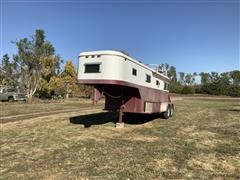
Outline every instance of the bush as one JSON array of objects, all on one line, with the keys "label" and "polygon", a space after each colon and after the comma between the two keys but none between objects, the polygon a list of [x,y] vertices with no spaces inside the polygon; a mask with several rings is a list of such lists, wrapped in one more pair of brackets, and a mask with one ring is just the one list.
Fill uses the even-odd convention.
[{"label": "bush", "polygon": [[201,85],[199,84],[195,85],[194,86],[195,93],[199,94],[204,92],[202,90],[201,88]]},{"label": "bush", "polygon": [[195,90],[193,86],[184,86],[181,93],[184,94],[194,94],[195,92]]},{"label": "bush", "polygon": [[229,89],[228,94],[227,95],[235,97],[240,97],[240,85],[230,85],[228,89]]},{"label": "bush", "polygon": [[179,95],[182,91],[183,87],[180,83],[170,83],[170,88],[169,86],[170,90],[169,88],[170,93],[179,93]]}]

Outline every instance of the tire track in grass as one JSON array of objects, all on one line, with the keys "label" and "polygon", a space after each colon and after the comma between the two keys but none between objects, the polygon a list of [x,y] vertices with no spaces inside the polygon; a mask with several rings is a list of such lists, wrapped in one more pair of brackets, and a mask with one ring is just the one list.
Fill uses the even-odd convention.
[{"label": "tire track in grass", "polygon": [[98,110],[102,110],[102,105],[97,105],[99,106],[93,106],[81,108],[72,109],[64,110],[58,110],[43,112],[31,113],[27,114],[23,114],[11,116],[1,117],[1,124],[11,122],[17,121],[30,119],[35,118],[42,117],[46,116],[53,115],[57,114],[60,115],[64,113],[71,113],[80,111],[85,110],[91,110],[91,109],[95,111]]}]

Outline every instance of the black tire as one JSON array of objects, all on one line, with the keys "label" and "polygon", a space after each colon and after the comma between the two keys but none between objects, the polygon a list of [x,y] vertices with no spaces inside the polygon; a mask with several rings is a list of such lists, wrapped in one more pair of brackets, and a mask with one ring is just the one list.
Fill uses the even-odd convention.
[{"label": "black tire", "polygon": [[174,105],[172,104],[171,106],[170,117],[172,117],[174,113]]},{"label": "black tire", "polygon": [[9,97],[8,98],[8,102],[13,102],[14,100],[15,99],[11,96]]},{"label": "black tire", "polygon": [[166,119],[168,119],[169,118],[171,113],[171,109],[169,105],[168,104],[167,111],[163,113],[163,117]]}]

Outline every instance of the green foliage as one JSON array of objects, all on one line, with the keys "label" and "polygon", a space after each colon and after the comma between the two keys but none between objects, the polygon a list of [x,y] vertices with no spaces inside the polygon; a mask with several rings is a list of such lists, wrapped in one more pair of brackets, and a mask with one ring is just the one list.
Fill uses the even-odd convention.
[{"label": "green foliage", "polygon": [[195,78],[197,75],[197,73],[196,72],[192,73],[179,72],[178,75],[179,73],[179,81],[177,81],[177,78],[175,81],[171,80],[170,87],[170,92],[173,93],[187,94],[191,94],[195,93],[194,82],[195,84]]},{"label": "green foliage", "polygon": [[240,85],[238,84],[239,85],[235,84],[231,84],[233,85],[230,85],[228,89],[228,93],[226,95],[232,96],[235,97],[240,97]]},{"label": "green foliage", "polygon": [[77,93],[79,93],[81,97],[85,97],[90,98],[92,94],[93,88],[92,86],[88,85],[79,85],[79,92]]},{"label": "green foliage", "polygon": [[184,77],[185,77],[185,73],[183,72],[179,72],[179,82],[182,86],[185,82]]},{"label": "green foliage", "polygon": [[2,60],[2,64],[0,74],[0,84],[13,85],[18,86],[26,92],[30,98],[34,95],[43,98],[50,98],[57,95],[66,96],[77,94],[81,90],[85,95],[89,96],[90,88],[86,86],[80,86],[77,81],[77,73],[72,61],[67,61],[64,68],[62,72],[60,70],[60,66],[62,62],[60,56],[55,54],[55,49],[51,43],[46,38],[44,30],[37,29],[31,39],[25,38],[19,40],[13,43],[17,46],[17,54],[13,56],[12,62],[7,54],[3,56]]},{"label": "green foliage", "polygon": [[186,86],[183,86],[181,93],[184,94],[194,94],[195,92],[195,90],[193,86],[189,86],[185,85]]},{"label": "green foliage", "polygon": [[177,77],[176,68],[174,66],[170,66],[169,70],[167,72],[167,76],[170,78],[171,82],[176,83],[177,81]]},{"label": "green foliage", "polygon": [[52,95],[60,95],[64,96],[66,92],[65,87],[66,89],[64,79],[60,76],[55,76],[51,77],[51,78],[48,84],[47,83],[48,93],[50,93]]},{"label": "green foliage", "polygon": [[4,54],[6,55],[3,55],[2,59],[2,63],[0,64],[2,64],[0,68],[0,83],[1,85],[5,85],[16,86],[17,84],[17,74],[15,72],[15,62],[10,60],[10,56],[9,58],[8,54]]},{"label": "green foliage", "polygon": [[171,82],[173,81],[170,82],[170,86],[169,89],[170,87],[169,91],[172,93],[177,93],[181,94],[183,87],[179,82],[173,82],[175,81]]},{"label": "green foliage", "polygon": [[211,94],[216,95],[224,95],[231,96],[240,97],[240,75],[239,77],[240,71],[234,70],[236,71],[227,72],[219,74],[215,72],[211,72],[211,74],[205,73],[201,73],[201,79],[202,77],[201,84],[201,93]]},{"label": "green foliage", "polygon": [[67,61],[65,65],[64,70],[62,73],[57,76],[56,75],[51,77],[48,83],[45,84],[47,90],[49,94],[54,95],[59,95],[67,97],[70,95],[72,95],[78,91],[79,89],[77,82],[77,74],[73,64],[72,61]]},{"label": "green foliage", "polygon": [[195,81],[195,76],[196,78],[197,74],[195,71],[192,75],[191,73],[179,72],[179,77],[180,75],[179,82],[181,85],[193,85]]},{"label": "green foliage", "polygon": [[211,74],[202,72],[199,74],[201,78],[201,84],[206,84],[210,82],[210,75]]},{"label": "green foliage", "polygon": [[77,73],[71,60],[69,61],[67,61],[65,65],[64,72],[63,71],[64,76],[68,76],[76,78],[77,77]]},{"label": "green foliage", "polygon": [[45,35],[43,30],[36,30],[35,34],[32,38],[32,41],[27,38],[22,39],[16,42],[15,43],[18,49],[18,53],[14,56],[17,63],[20,76],[20,84],[23,88],[27,90],[28,95],[30,98],[34,95],[37,90],[43,90],[46,88],[43,86],[49,82],[50,78],[55,72],[59,65],[59,57],[54,54],[55,51],[53,45],[45,39]]},{"label": "green foliage", "polygon": [[177,82],[172,82],[171,80],[170,88],[170,92],[175,93],[190,94],[197,93],[201,93],[215,95],[225,95],[229,96],[240,97],[240,71],[236,70],[235,71],[220,73],[214,72],[208,73],[202,72],[198,74],[201,78],[201,84],[194,84],[197,73],[190,74],[192,73],[179,72],[179,81]]},{"label": "green foliage", "polygon": [[238,85],[240,84],[240,71],[239,70],[235,70],[230,72],[229,71],[229,75],[231,80],[233,84]]},{"label": "green foliage", "polygon": [[192,87],[194,87],[195,93],[200,94],[202,93],[201,88],[201,84],[196,84]]},{"label": "green foliage", "polygon": [[[77,79],[77,73],[72,61],[67,61],[63,70],[64,71],[60,71],[60,67],[62,62],[60,56],[55,54],[55,48],[46,38],[44,30],[37,29],[31,39],[25,38],[21,39],[18,41],[14,42],[17,47],[17,54],[13,55],[12,59],[6,54],[2,57],[2,61],[0,69],[0,85],[7,85],[18,86],[26,91],[29,97],[32,97],[36,91],[39,97],[46,97],[50,98],[52,96],[59,95],[68,97],[70,95],[90,96],[92,89],[90,86],[79,85]],[[179,79],[177,79],[177,72],[175,67],[165,63],[160,65],[161,68],[167,71],[167,75],[170,79],[170,92],[175,93],[191,94],[195,93],[203,93],[217,95],[224,95],[240,97],[240,71],[236,70],[219,74],[220,73],[214,72],[209,73],[203,72],[199,73],[201,80],[201,84],[196,84],[195,82],[196,72],[192,73],[179,72]]]},{"label": "green foliage", "polygon": [[47,56],[49,57],[45,57],[41,58],[42,68],[41,78],[40,85],[39,90],[38,88],[38,93],[40,97],[49,98],[53,95],[53,93],[50,89],[50,81],[53,77],[57,77],[58,75],[57,70],[59,67],[59,58],[58,56],[52,57],[54,56]]}]

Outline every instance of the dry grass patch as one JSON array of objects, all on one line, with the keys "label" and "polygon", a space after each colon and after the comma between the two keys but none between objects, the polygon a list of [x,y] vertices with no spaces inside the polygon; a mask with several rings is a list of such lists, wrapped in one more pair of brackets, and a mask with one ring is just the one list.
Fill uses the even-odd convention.
[{"label": "dry grass patch", "polygon": [[141,119],[131,119],[140,124],[126,123],[124,129],[116,129],[113,124],[117,119],[117,115],[113,113],[106,113],[102,112],[95,115],[88,115],[96,111],[92,110],[73,113],[63,113],[29,120],[3,124],[1,130],[1,179],[129,179],[215,179],[235,179],[239,178],[240,160],[239,154],[240,141],[238,111],[230,111],[236,105],[236,101],[183,100],[175,102],[176,112],[174,117],[168,120],[157,118],[141,123]]},{"label": "dry grass patch", "polygon": [[[239,168],[238,166],[240,165],[238,161],[235,157],[229,156],[228,158],[224,159],[219,159],[216,155],[216,154],[211,153],[213,154],[200,154],[195,156],[189,160],[188,160],[187,164],[197,170],[211,172],[216,172],[220,174],[223,173],[229,174],[233,174],[239,172]],[[239,156],[238,157],[239,159]]]},{"label": "dry grass patch", "polygon": [[125,140],[136,141],[151,142],[155,142],[159,140],[159,137],[149,136],[150,137],[146,136],[136,136],[132,137],[128,137],[124,138]]},{"label": "dry grass patch", "polygon": [[[0,108],[1,106],[0,112],[0,116],[3,117],[8,116],[12,116],[26,114],[38,113],[45,112],[63,110],[69,110],[76,109],[80,107],[84,107],[91,106],[92,102],[91,100],[87,99],[73,99],[75,100],[68,99],[70,100],[52,101],[47,101],[47,100],[39,102],[33,103],[15,102],[11,103],[5,102],[0,102]],[[99,103],[101,106],[104,102],[102,100]]]}]

